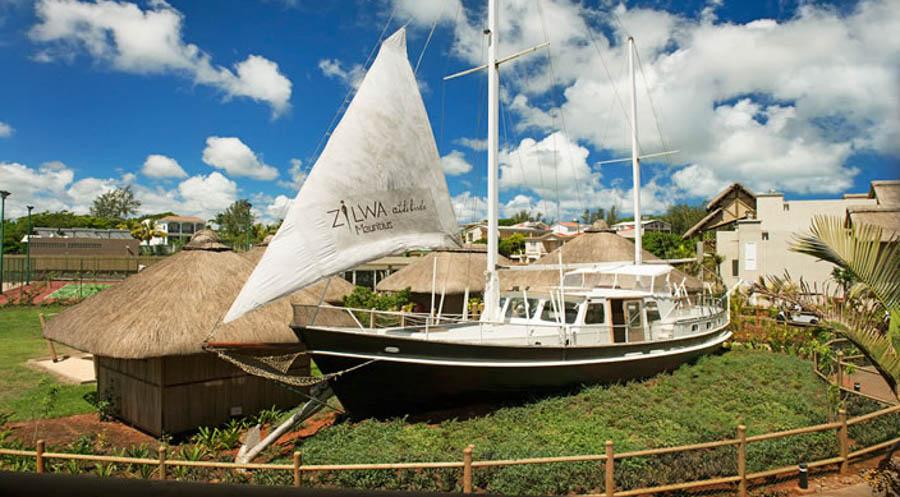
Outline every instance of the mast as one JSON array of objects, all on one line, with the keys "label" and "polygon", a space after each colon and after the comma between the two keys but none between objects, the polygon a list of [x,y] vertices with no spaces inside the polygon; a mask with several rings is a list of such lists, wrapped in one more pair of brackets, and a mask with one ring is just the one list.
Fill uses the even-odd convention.
[{"label": "mast", "polygon": [[629,36],[628,40],[629,58],[629,66],[631,82],[631,109],[632,147],[633,187],[633,198],[635,245],[634,264],[639,266],[642,262],[642,231],[640,201],[640,187],[641,183],[640,174],[640,162],[638,144],[637,102],[634,60],[635,49],[633,37]]},{"label": "mast", "polygon": [[488,162],[487,188],[488,230],[486,281],[484,296],[485,311],[484,315],[487,320],[491,321],[499,318],[499,283],[497,273],[499,228],[498,223],[499,198],[498,187],[499,171],[498,160],[499,144],[498,139],[499,119],[499,73],[497,59],[498,35],[497,23],[498,11],[497,0],[488,0],[488,27],[485,33],[488,38],[487,64],[488,88],[488,116],[487,120],[488,130],[487,140]]}]

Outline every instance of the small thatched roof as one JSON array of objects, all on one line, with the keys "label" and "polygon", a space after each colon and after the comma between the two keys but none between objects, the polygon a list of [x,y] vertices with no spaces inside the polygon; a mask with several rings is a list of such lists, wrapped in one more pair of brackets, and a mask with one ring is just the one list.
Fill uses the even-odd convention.
[{"label": "small thatched roof", "polygon": [[209,229],[203,229],[194,234],[186,245],[181,249],[189,251],[194,250],[219,251],[226,251],[231,248],[221,242],[216,232]]},{"label": "small thatched roof", "polygon": [[865,206],[863,207],[848,207],[847,212],[848,224],[852,225],[859,224],[865,224],[874,225],[880,227],[882,231],[882,241],[888,242],[889,241],[900,239],[900,206],[896,207],[886,206]]},{"label": "small thatched roof", "polygon": [[[185,249],[64,311],[48,322],[43,334],[47,338],[96,355],[127,359],[134,359],[200,353],[205,341],[295,343],[297,338],[288,326],[294,316],[290,303],[318,303],[318,296],[305,289],[256,310],[226,325],[221,325],[221,320],[254,268],[248,253],[243,255],[220,249],[217,237],[199,232],[188,245],[199,239],[191,250]],[[198,245],[211,248],[201,250]]]},{"label": "small thatched roof", "polygon": [[[559,265],[559,254],[562,253],[562,263],[567,264],[606,262],[625,262],[632,261],[634,257],[634,241],[610,232],[586,232],[557,249],[534,262],[533,265]],[[545,291],[560,284],[559,269],[553,270],[519,271],[500,271],[500,282],[502,290],[523,289],[531,289]],[[699,289],[703,284],[697,279],[676,269],[671,273],[671,280],[679,282],[686,278],[685,284],[690,289]],[[660,259],[644,249],[643,256],[644,261],[658,260]],[[626,283],[621,277],[619,282]]]},{"label": "small thatched roof", "polygon": [[590,233],[601,232],[606,232],[611,230],[608,224],[605,220],[599,219],[590,224],[592,225],[584,231]]},{"label": "small thatched roof", "polygon": [[[433,261],[437,260],[435,287],[438,293],[443,291],[447,294],[462,294],[468,286],[470,293],[482,293],[484,289],[487,258],[486,250],[476,250],[457,249],[436,251],[430,253],[380,281],[377,286],[378,291],[401,291],[409,287],[413,293],[432,293],[432,277],[435,267]],[[513,263],[500,255],[498,264],[509,265]]]}]

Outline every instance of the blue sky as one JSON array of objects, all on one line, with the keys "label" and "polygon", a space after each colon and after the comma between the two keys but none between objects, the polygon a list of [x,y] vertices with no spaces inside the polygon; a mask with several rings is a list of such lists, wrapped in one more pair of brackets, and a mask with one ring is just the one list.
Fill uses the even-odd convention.
[{"label": "blue sky", "polygon": [[[9,214],[22,215],[26,202],[42,209],[87,210],[97,193],[132,183],[147,212],[169,210],[209,218],[237,198],[250,198],[261,219],[276,220],[294,197],[320,141],[346,94],[364,73],[362,67],[386,23],[388,33],[407,24],[409,56],[415,65],[432,25],[437,26],[417,74],[461,223],[483,216],[485,153],[478,144],[485,134],[483,75],[443,82],[441,76],[477,64],[482,55],[483,2],[388,0],[365,2],[243,1],[108,2],[0,0],[0,67],[4,67],[0,104],[0,188],[10,190]],[[502,2],[500,50],[504,55],[550,38],[550,61],[543,52],[503,68],[501,199],[505,213],[528,209],[567,219],[586,208],[617,206],[630,212],[630,167],[596,165],[598,161],[627,154],[627,122],[617,98],[627,98],[623,42],[628,34],[635,35],[647,85],[639,79],[641,144],[644,154],[670,147],[682,151],[663,164],[644,164],[642,197],[652,213],[674,202],[700,202],[734,180],[758,190],[777,189],[794,198],[835,197],[846,191],[865,191],[870,180],[900,177],[900,3],[891,0],[852,2],[717,1],[573,2],[566,0],[522,0]]]}]

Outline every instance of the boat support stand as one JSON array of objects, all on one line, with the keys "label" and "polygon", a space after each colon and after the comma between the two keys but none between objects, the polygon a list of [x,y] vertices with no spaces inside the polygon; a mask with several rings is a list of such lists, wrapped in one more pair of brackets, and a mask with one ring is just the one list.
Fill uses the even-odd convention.
[{"label": "boat support stand", "polygon": [[244,443],[237,454],[235,461],[242,464],[248,463],[283,435],[325,407],[327,402],[334,394],[327,382],[323,382],[312,387],[309,394],[309,400],[301,406],[266,437],[260,441],[260,425],[258,424],[247,432]]}]

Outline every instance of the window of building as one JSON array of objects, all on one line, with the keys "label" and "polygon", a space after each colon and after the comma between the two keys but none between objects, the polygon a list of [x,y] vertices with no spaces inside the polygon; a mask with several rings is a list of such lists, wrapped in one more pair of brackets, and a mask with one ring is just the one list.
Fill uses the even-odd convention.
[{"label": "window of building", "polygon": [[585,324],[600,324],[605,322],[604,305],[603,303],[590,303],[587,307],[585,318]]},{"label": "window of building", "polygon": [[784,203],[783,206],[783,210],[785,211],[789,211],[790,209],[790,204],[786,203]]},{"label": "window of building", "polygon": [[732,260],[732,276],[738,276],[739,272],[739,262],[737,259],[733,259],[735,260]]},{"label": "window of building", "polygon": [[761,235],[762,240],[765,241],[769,240],[769,233],[764,231]]}]

